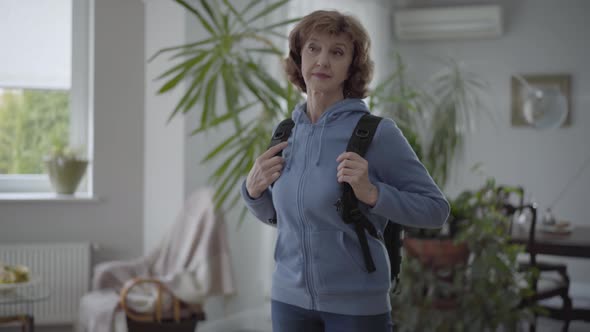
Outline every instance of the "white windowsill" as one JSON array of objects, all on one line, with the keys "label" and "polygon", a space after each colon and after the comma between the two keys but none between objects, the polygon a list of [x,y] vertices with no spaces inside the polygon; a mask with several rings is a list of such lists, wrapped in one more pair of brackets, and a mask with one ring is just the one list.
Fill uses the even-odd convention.
[{"label": "white windowsill", "polygon": [[0,203],[5,202],[98,202],[99,198],[91,193],[76,193],[73,195],[64,195],[53,193],[47,192],[49,193],[0,193]]}]

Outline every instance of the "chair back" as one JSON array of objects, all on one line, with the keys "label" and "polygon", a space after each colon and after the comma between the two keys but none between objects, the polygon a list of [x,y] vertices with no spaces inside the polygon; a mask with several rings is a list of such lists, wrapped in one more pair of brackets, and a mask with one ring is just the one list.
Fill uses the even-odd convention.
[{"label": "chair back", "polygon": [[498,186],[497,195],[502,205],[502,209],[504,213],[509,219],[509,231],[511,235],[514,231],[514,223],[516,222],[518,227],[525,227],[527,238],[526,245],[531,266],[536,264],[535,240],[537,217],[538,219],[537,207],[534,202],[526,203],[524,201],[524,189],[521,187],[510,188],[512,187]]}]

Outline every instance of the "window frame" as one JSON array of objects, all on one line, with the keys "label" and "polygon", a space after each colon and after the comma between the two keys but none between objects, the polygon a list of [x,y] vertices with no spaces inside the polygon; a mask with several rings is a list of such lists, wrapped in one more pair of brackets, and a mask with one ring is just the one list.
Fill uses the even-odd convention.
[{"label": "window frame", "polygon": [[[92,96],[93,86],[94,22],[94,0],[72,0],[72,29],[71,34],[72,42],[70,104],[70,144],[85,147],[88,159],[92,160],[93,143],[92,139],[93,129],[92,121],[93,117],[93,100]],[[0,193],[44,193],[53,191],[47,174],[0,174]],[[93,172],[92,163],[89,163],[86,173],[79,187],[78,192],[92,193]]]}]

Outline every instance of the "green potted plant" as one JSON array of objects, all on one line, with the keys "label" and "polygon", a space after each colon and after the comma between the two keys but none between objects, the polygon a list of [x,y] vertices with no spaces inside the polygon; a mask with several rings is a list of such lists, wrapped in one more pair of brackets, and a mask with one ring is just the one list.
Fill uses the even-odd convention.
[{"label": "green potted plant", "polygon": [[44,157],[44,166],[46,170],[53,188],[56,193],[60,194],[69,195],[74,194],[80,182],[86,171],[88,160],[84,156],[82,149],[68,146],[62,143],[55,143],[51,151]]},{"label": "green potted plant", "polygon": [[453,240],[457,244],[466,244],[470,253],[469,259],[445,269],[437,269],[423,263],[416,255],[408,254],[403,261],[400,279],[400,292],[391,298],[399,331],[494,331],[501,327],[508,331],[516,330],[519,322],[531,316],[531,308],[519,308],[520,301],[531,293],[528,281],[531,277],[530,272],[524,273],[518,271],[517,255],[524,251],[522,246],[511,244],[509,240],[509,221],[501,210],[501,200],[497,193],[497,187],[493,179],[489,179],[480,189],[473,191],[464,191],[452,201],[452,218],[460,223]]},{"label": "green potted plant", "polygon": [[[194,135],[216,129],[223,125],[231,125],[233,130],[216,131],[216,135],[225,135],[221,143],[210,150],[201,162],[219,161],[218,166],[209,178],[216,190],[214,197],[218,208],[232,208],[240,198],[239,191],[235,190],[236,186],[247,174],[256,159],[267,147],[270,134],[279,121],[289,116],[296,103],[301,100],[301,95],[287,80],[275,77],[272,63],[279,67],[284,54],[280,41],[286,41],[284,27],[300,18],[271,21],[271,16],[287,4],[289,0],[269,1],[254,0],[243,2],[202,0],[198,3],[181,0],[174,0],[191,14],[207,34],[202,39],[182,45],[161,49],[151,59],[170,53],[171,68],[157,77],[164,82],[157,93],[162,94],[175,89],[180,82],[186,82],[186,88],[169,118],[198,110],[200,121],[192,133]],[[223,107],[217,107],[219,89],[223,91]],[[247,210],[244,206],[241,219]]]},{"label": "green potted plant", "polygon": [[[471,122],[483,109],[479,101],[485,82],[454,60],[448,60],[443,68],[433,75],[423,88],[417,89],[408,84],[406,67],[399,54],[394,54],[394,61],[396,68],[394,72],[375,88],[369,100],[369,106],[394,119],[416,153],[419,159],[423,162],[438,185],[444,187],[448,178],[451,163],[462,149],[464,136],[471,128]],[[438,268],[442,266],[452,266],[464,262],[469,253],[466,243],[455,243],[453,239],[460,221],[451,218],[443,229],[422,229],[406,227],[403,243],[405,250],[419,257],[422,262],[432,264]]]}]

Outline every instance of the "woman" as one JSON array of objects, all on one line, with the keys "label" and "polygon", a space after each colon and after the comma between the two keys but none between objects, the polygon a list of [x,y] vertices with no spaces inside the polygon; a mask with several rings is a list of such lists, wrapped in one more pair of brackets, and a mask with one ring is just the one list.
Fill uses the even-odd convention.
[{"label": "woman", "polygon": [[[352,225],[343,223],[334,205],[341,195],[341,183],[349,183],[358,199],[361,211],[382,232],[388,220],[415,227],[441,227],[449,213],[449,205],[393,121],[387,118],[380,122],[364,159],[354,152],[345,152],[347,143],[358,120],[369,111],[364,101],[374,66],[369,56],[370,40],[366,31],[356,18],[333,11],[316,11],[304,17],[289,35],[290,54],[285,60],[288,79],[307,95],[307,100],[295,109],[292,117],[296,125],[288,141],[272,147],[258,157],[242,187],[242,195],[249,209],[257,218],[266,223],[277,221],[278,235],[274,256],[277,265],[273,275],[272,298],[272,313],[273,331],[319,331],[391,331],[389,263],[385,247],[376,237],[368,236],[369,245],[377,270],[371,274],[367,272],[358,240]],[[276,156],[282,150],[282,156]]]}]

